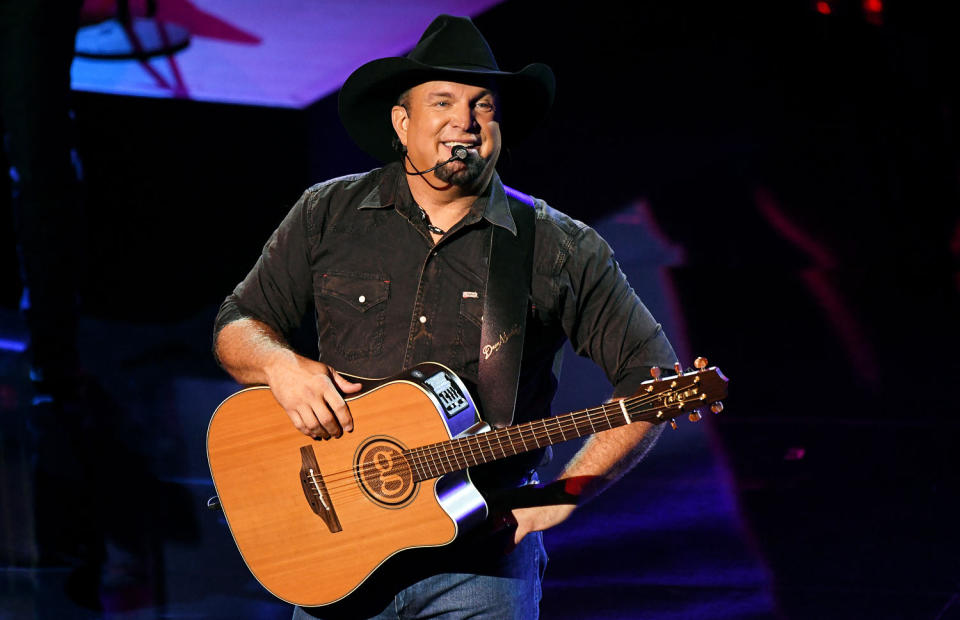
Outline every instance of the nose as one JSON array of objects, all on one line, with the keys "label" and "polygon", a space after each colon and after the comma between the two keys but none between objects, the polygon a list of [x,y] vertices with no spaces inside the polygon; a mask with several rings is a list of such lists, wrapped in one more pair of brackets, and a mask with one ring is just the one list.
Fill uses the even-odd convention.
[{"label": "nose", "polygon": [[479,124],[476,118],[476,114],[474,106],[466,104],[464,105],[458,105],[453,107],[453,118],[452,123],[455,128],[468,132],[473,133],[479,130]]}]

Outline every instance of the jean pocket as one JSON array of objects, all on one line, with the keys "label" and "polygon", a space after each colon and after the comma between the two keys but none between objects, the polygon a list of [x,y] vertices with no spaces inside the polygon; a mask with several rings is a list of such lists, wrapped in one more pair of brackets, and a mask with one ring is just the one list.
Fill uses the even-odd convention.
[{"label": "jean pocket", "polygon": [[390,289],[389,279],[381,274],[349,273],[330,272],[316,275],[317,282],[315,288],[318,292],[317,306],[319,314],[318,321],[318,331],[321,347],[332,341],[336,349],[345,359],[355,360],[368,358],[382,353],[385,318]]}]

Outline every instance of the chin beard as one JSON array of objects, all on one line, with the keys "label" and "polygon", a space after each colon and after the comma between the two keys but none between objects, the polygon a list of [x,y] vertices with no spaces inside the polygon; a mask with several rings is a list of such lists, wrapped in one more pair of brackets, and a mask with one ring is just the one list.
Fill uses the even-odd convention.
[{"label": "chin beard", "polygon": [[469,152],[466,160],[462,160],[466,166],[454,171],[455,162],[451,162],[441,166],[434,171],[435,177],[444,182],[461,187],[473,185],[481,176],[486,165],[486,160],[477,154]]}]

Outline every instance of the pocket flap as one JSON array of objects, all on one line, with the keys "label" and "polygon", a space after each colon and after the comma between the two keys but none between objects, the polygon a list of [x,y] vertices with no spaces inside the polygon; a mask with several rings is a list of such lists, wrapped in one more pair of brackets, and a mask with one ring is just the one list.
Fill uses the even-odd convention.
[{"label": "pocket flap", "polygon": [[364,312],[386,301],[389,295],[389,280],[385,277],[369,274],[342,274],[328,273],[322,275],[321,293],[326,296],[335,298],[348,304],[358,311]]}]

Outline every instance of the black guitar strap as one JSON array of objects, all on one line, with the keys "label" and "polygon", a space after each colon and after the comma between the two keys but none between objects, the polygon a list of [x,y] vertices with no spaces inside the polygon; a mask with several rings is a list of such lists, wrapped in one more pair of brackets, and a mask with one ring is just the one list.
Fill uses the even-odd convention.
[{"label": "black guitar strap", "polygon": [[535,210],[532,198],[505,188],[518,235],[500,226],[492,226],[481,335],[481,347],[478,371],[479,380],[478,393],[484,420],[495,428],[512,424],[517,393],[531,285],[535,230]]}]

